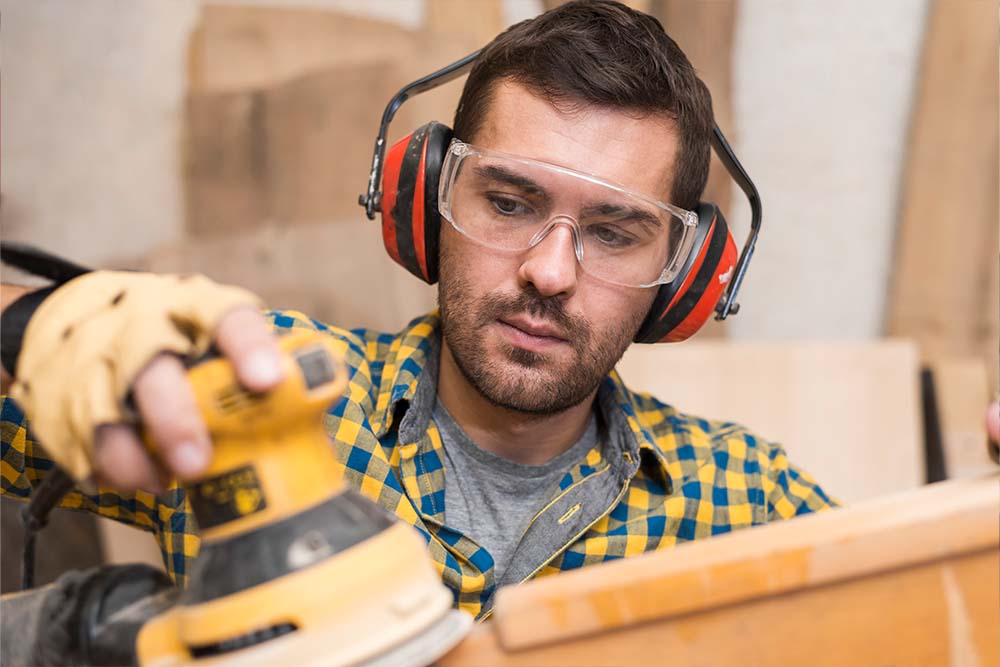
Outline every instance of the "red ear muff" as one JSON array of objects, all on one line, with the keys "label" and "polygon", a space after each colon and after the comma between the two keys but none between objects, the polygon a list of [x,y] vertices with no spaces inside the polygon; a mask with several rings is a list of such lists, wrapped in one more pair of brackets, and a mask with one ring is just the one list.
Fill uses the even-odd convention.
[{"label": "red ear muff", "polygon": [[700,203],[697,210],[699,221],[695,231],[696,237],[688,260],[671,283],[660,286],[649,313],[634,340],[642,343],[679,342],[695,334],[713,314],[716,306],[734,274],[737,258],[736,246],[723,215],[713,203]]},{"label": "red ear muff", "polygon": [[392,258],[411,273],[431,285],[438,280],[438,249],[440,222],[438,207],[438,188],[442,162],[452,137],[452,129],[440,123],[430,122],[395,143],[387,152],[383,169],[381,209],[383,241],[387,251]]}]

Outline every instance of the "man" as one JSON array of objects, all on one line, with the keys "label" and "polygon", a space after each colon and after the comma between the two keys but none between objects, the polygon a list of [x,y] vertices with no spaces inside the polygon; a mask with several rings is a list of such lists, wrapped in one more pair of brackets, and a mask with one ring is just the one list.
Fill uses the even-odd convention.
[{"label": "man", "polygon": [[[18,392],[41,439],[73,429],[83,436],[66,444],[72,471],[129,493],[71,494],[63,504],[90,509],[155,531],[171,574],[181,583],[198,546],[182,490],[164,487],[170,476],[186,479],[206,468],[212,449],[178,358],[214,340],[251,390],[267,390],[281,379],[272,330],[306,326],[326,331],[343,344],[352,379],[346,399],[332,409],[327,423],[348,482],[419,529],[459,606],[481,618],[489,613],[497,586],[830,507],[834,504],[808,475],[789,464],[782,449],[734,424],[711,422],[682,414],[651,397],[630,392],[613,369],[650,309],[658,285],[685,258],[683,216],[696,206],[707,178],[712,113],[710,96],[684,55],[653,18],[608,1],[570,3],[509,29],[484,49],[465,86],[455,119],[455,166],[441,207],[439,313],[419,318],[397,335],[329,328],[297,313],[271,312],[262,318],[249,295],[203,281],[101,273],[77,279],[48,296],[16,305],[31,316],[17,367]],[[36,448],[14,403],[4,399],[3,492],[25,497],[47,461]],[[127,398],[155,441],[160,464],[147,455],[128,419]],[[65,400],[35,401],[48,364],[62,371],[48,386]],[[88,335],[101,349],[73,342]]]}]

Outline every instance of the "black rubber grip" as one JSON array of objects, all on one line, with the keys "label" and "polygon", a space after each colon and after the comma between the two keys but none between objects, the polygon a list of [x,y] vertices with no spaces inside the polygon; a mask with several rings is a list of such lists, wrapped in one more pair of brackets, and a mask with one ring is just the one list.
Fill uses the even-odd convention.
[{"label": "black rubber grip", "polygon": [[25,331],[29,320],[43,301],[58,288],[58,284],[23,295],[7,307],[0,316],[0,362],[8,373],[13,377],[17,376],[16,369]]}]

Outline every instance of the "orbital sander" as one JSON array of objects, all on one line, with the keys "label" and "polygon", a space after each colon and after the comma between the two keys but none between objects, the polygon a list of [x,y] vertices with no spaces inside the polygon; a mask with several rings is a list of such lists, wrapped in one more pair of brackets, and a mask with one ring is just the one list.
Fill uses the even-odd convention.
[{"label": "orbital sander", "polygon": [[191,569],[188,585],[175,605],[140,627],[134,648],[139,665],[257,666],[292,665],[307,667],[427,665],[453,646],[471,626],[471,616],[452,609],[453,596],[440,579],[417,532],[343,483],[343,467],[335,458],[323,421],[326,410],[343,392],[348,378],[335,346],[328,336],[299,329],[279,338],[286,380],[268,393],[252,394],[241,386],[230,363],[220,358],[195,365],[187,374],[214,445],[214,460],[205,474],[185,486],[202,535],[201,550]]},{"label": "orbital sander", "polygon": [[[295,329],[277,338],[285,379],[269,392],[253,393],[241,386],[231,362],[214,354],[189,365],[187,375],[213,443],[213,459],[207,472],[183,485],[200,529],[201,545],[183,592],[169,586],[163,573],[144,566],[110,566],[82,575],[65,586],[52,614],[60,648],[53,655],[53,664],[127,664],[162,667],[188,666],[419,667],[430,664],[461,640],[473,623],[471,615],[452,609],[453,594],[442,582],[417,531],[347,485],[324,424],[326,411],[344,393],[349,378],[336,342],[324,333]],[[4,262],[60,282],[88,270],[35,249],[4,242],[1,249]],[[73,483],[58,467],[40,484],[22,516],[44,526],[46,514]],[[3,599],[7,617],[26,607],[30,593]]]}]

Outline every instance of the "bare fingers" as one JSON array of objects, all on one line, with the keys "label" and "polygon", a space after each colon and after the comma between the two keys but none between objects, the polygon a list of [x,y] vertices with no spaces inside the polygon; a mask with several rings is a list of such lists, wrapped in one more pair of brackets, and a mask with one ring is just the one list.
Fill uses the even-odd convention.
[{"label": "bare fingers", "polygon": [[[163,490],[165,472],[184,480],[196,477],[208,468],[212,454],[209,436],[182,363],[173,355],[163,354],[156,357],[139,375],[131,388],[145,432],[157,455],[156,460],[132,428],[124,425],[105,425],[98,429],[95,457],[100,478],[119,489]],[[281,382],[283,373],[275,337],[261,314],[252,308],[240,308],[223,317],[216,334],[216,343],[223,354],[234,364],[238,378],[251,391],[266,391]]]},{"label": "bare fingers", "polygon": [[124,490],[131,491],[142,489],[156,494],[166,489],[158,471],[133,427],[123,424],[105,424],[98,427],[96,437],[95,462],[97,471],[97,481],[102,484]]},{"label": "bare fingers", "polygon": [[133,386],[133,394],[145,429],[159,455],[170,471],[182,479],[189,479],[198,475],[207,468],[211,458],[211,445],[206,427],[197,407],[193,391],[187,380],[185,369],[179,360],[173,356],[164,354],[155,358],[140,375]]},{"label": "bare fingers", "polygon": [[221,321],[216,333],[216,343],[224,355],[232,361],[236,368],[237,375],[242,384],[252,391],[265,391],[273,388],[281,381],[283,374],[277,343],[271,328],[257,310],[250,308],[239,308],[226,315]]}]

